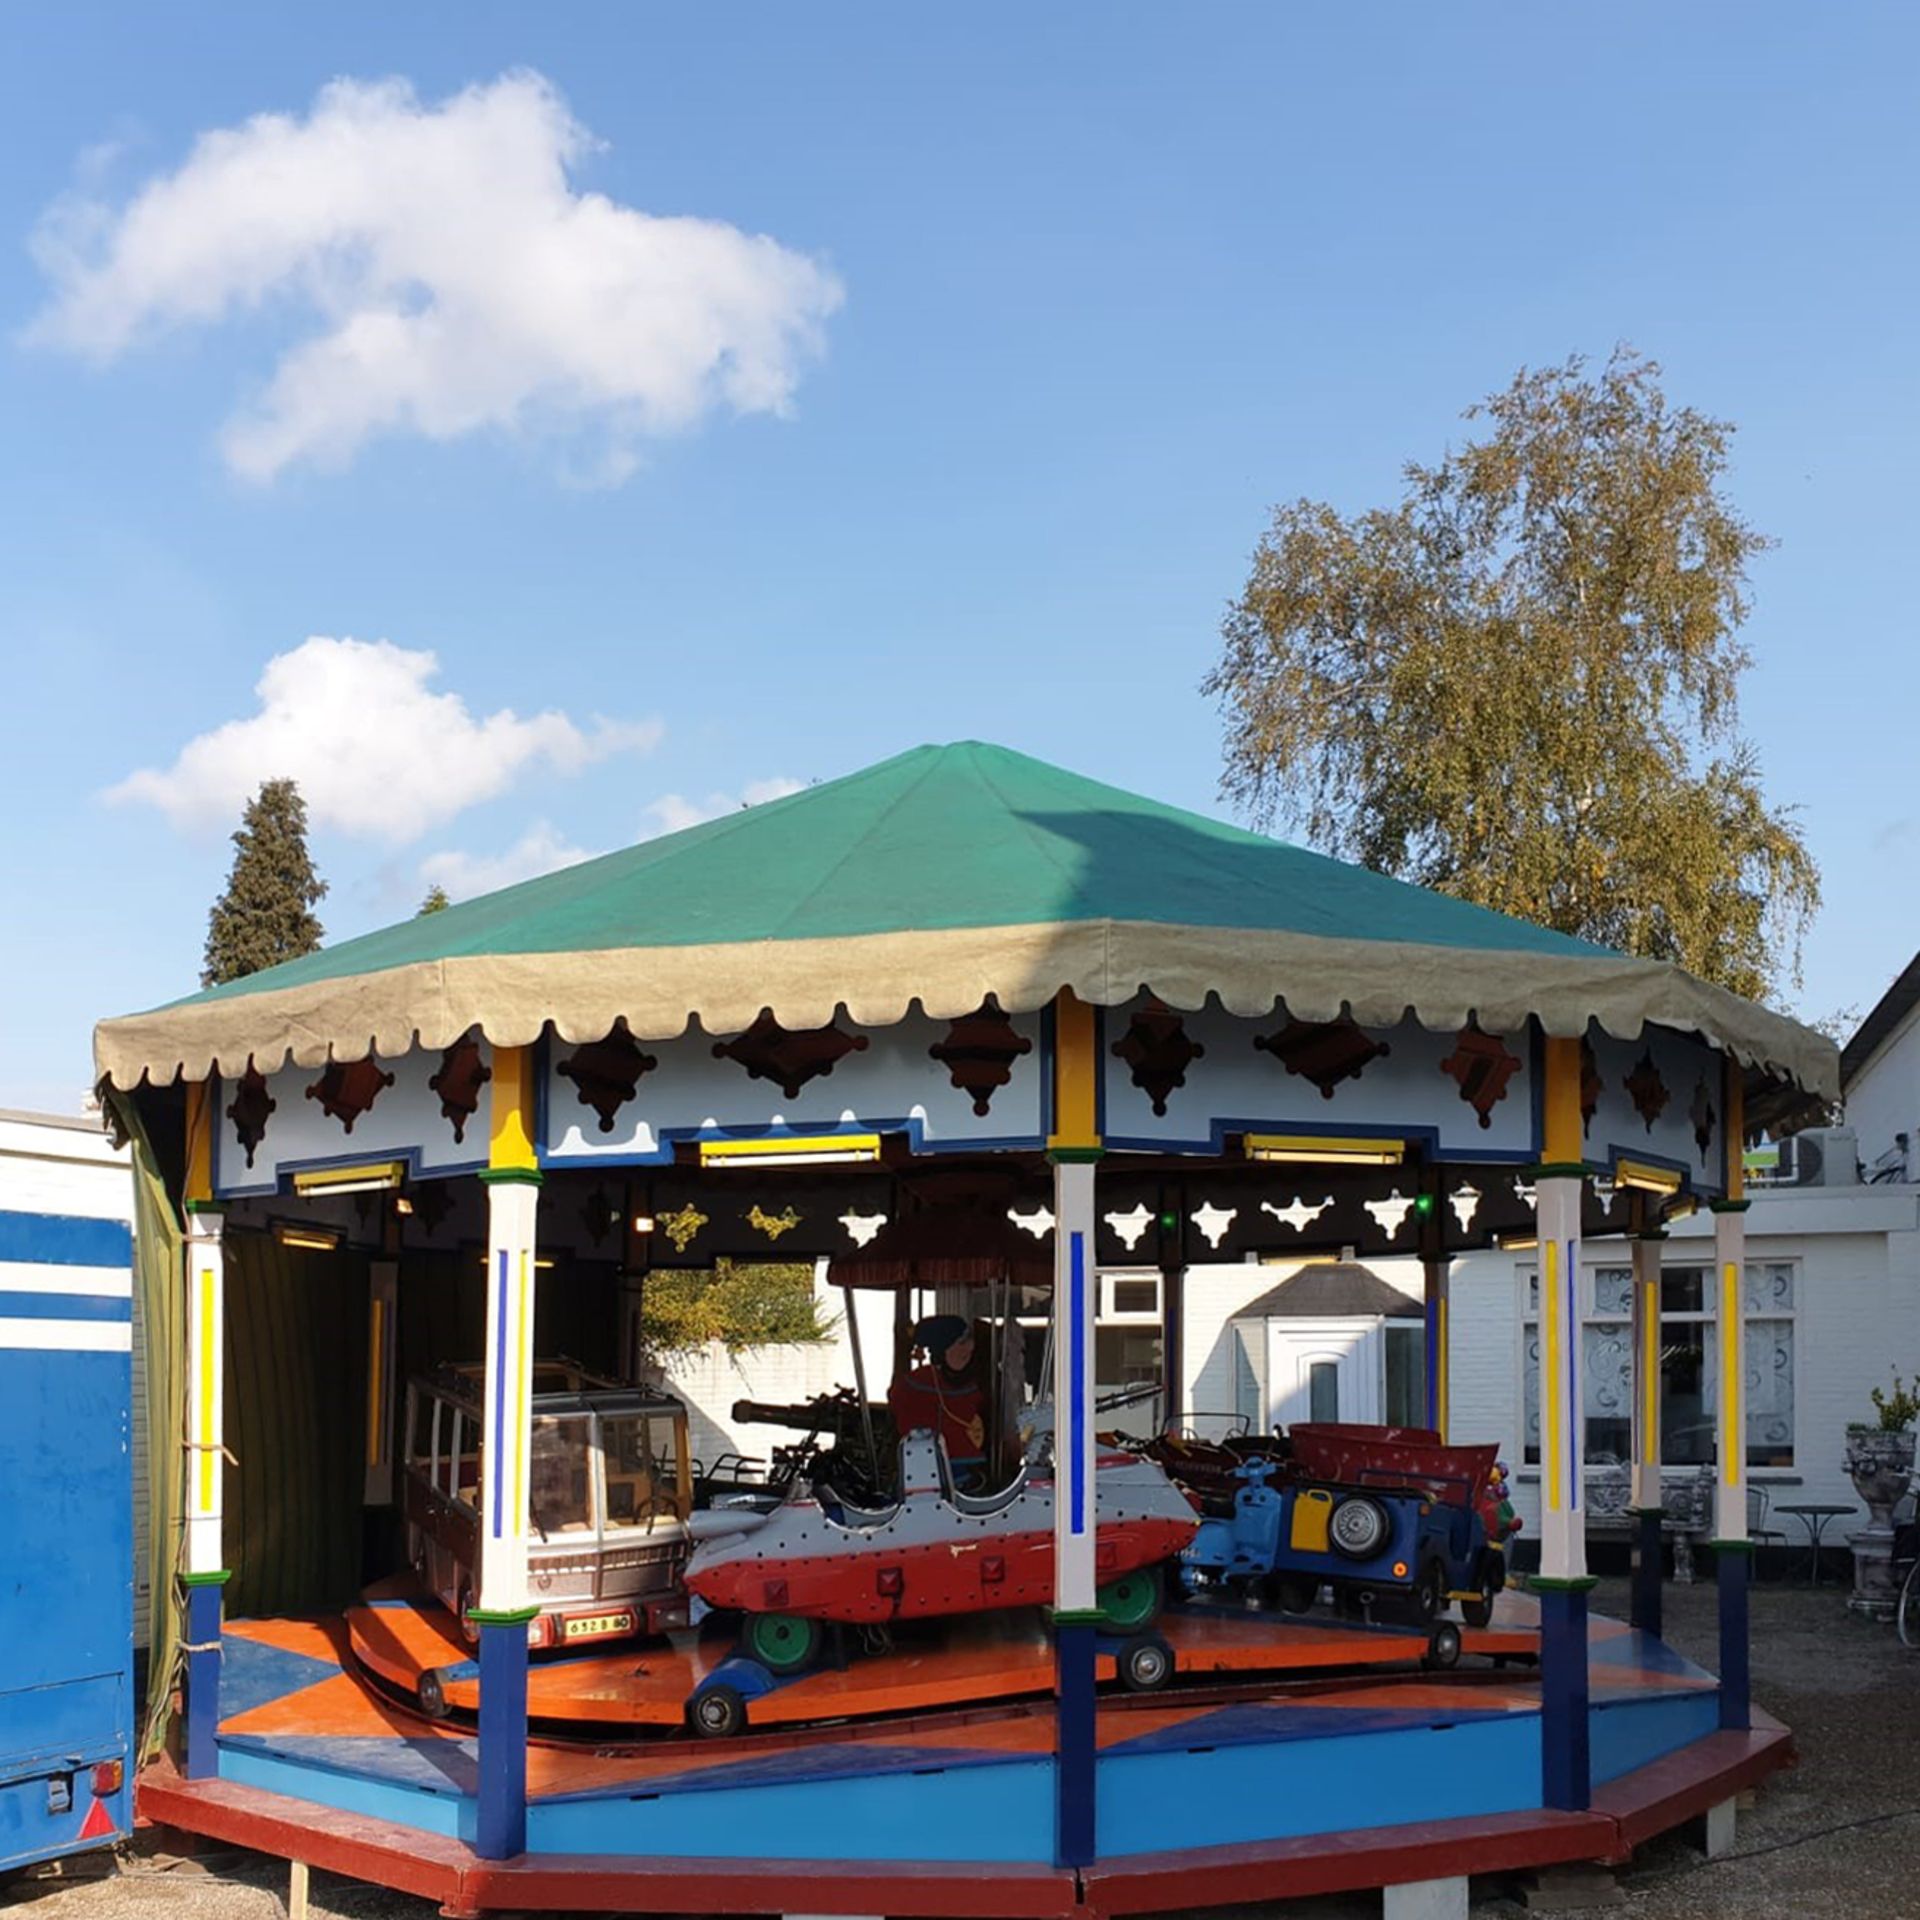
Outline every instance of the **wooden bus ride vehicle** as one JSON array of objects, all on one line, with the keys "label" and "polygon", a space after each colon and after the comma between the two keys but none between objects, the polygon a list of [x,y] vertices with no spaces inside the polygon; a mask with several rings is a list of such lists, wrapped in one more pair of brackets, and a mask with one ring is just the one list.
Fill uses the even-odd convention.
[{"label": "wooden bus ride vehicle", "polygon": [[[528,1627],[534,1649],[665,1632],[689,1624],[683,1573],[691,1550],[692,1475],[685,1405],[661,1390],[617,1385],[564,1360],[534,1364],[529,1467],[529,1582],[539,1613]],[[466,1617],[477,1592],[484,1481],[481,1367],[451,1366],[408,1383],[404,1504],[409,1559],[419,1577],[475,1637]]]}]

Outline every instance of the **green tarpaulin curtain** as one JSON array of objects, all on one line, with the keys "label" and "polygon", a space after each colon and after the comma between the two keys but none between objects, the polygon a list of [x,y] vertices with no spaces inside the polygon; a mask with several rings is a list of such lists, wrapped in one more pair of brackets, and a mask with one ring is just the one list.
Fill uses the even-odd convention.
[{"label": "green tarpaulin curtain", "polygon": [[134,1272],[145,1395],[149,1514],[147,1538],[149,1596],[147,1712],[139,1747],[142,1762],[163,1748],[169,1726],[183,1624],[176,1576],[184,1546],[185,1342],[184,1232],[140,1115],[130,1097],[108,1093],[114,1123],[130,1144],[134,1195]]}]

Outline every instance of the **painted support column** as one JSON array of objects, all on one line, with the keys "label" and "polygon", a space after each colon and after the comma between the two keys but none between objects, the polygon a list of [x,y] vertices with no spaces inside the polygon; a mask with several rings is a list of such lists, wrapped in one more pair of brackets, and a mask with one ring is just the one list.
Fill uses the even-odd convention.
[{"label": "painted support column", "polygon": [[224,1413],[225,1331],[223,1217],[213,1201],[210,1166],[216,1089],[211,1081],[188,1087],[185,1196],[186,1333],[185,1556],[180,1579],[185,1601],[185,1776],[191,1780],[216,1777],[224,1587],[228,1579],[222,1543],[225,1462]]},{"label": "painted support column", "polygon": [[1423,1272],[1425,1425],[1445,1438],[1450,1430],[1450,1287],[1451,1261],[1444,1248],[1444,1188],[1437,1170],[1431,1170],[1418,1197],[1419,1243]]},{"label": "painted support column", "polygon": [[540,1179],[533,1139],[533,1057],[531,1048],[495,1049],[490,1164],[481,1177],[487,1188],[489,1222],[483,1406],[484,1455],[478,1603],[468,1610],[479,1634],[478,1799],[475,1852],[484,1859],[510,1859],[525,1850],[526,1798],[528,1623],[539,1610],[530,1603],[527,1563],[537,1203]]},{"label": "painted support column", "polygon": [[395,1355],[398,1321],[398,1261],[388,1258],[369,1263],[368,1368],[363,1505],[381,1508],[394,1502],[394,1459]]},{"label": "painted support column", "polygon": [[1055,1590],[1053,1615],[1056,1655],[1055,1861],[1063,1867],[1086,1866],[1095,1858],[1096,1812],[1095,1640],[1098,1625],[1095,1474],[1094,1341],[1097,1283],[1095,1264],[1095,1171],[1101,1152],[1098,1107],[1098,1026],[1096,1011],[1063,989],[1054,1007],[1055,1128],[1048,1145],[1054,1173],[1055,1252],[1054,1333]]},{"label": "painted support column", "polygon": [[1545,1039],[1544,1150],[1536,1180],[1540,1272],[1541,1568],[1534,1582],[1541,1604],[1543,1802],[1548,1807],[1584,1811],[1590,1800],[1587,1646],[1588,1577],[1585,1552],[1584,1427],[1580,1300],[1580,1235],[1585,1175],[1578,1038]]},{"label": "painted support column", "polygon": [[1630,1612],[1632,1626],[1657,1637],[1663,1629],[1663,1538],[1664,1500],[1660,1471],[1661,1338],[1660,1293],[1665,1229],[1642,1225],[1632,1241],[1632,1464],[1631,1505],[1637,1528]]},{"label": "painted support column", "polygon": [[1745,1342],[1743,1312],[1745,1234],[1743,1081],[1738,1061],[1724,1060],[1725,1199],[1713,1204],[1714,1221],[1718,1381],[1714,1552],[1716,1557],[1720,1650],[1720,1718],[1723,1729],[1744,1730],[1750,1725],[1750,1659],[1748,1599],[1752,1552],[1747,1506]]}]

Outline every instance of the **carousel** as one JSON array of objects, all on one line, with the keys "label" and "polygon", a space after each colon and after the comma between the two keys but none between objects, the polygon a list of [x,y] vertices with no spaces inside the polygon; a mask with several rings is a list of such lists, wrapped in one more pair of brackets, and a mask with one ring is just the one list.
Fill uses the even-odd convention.
[{"label": "carousel", "polygon": [[[1391,1913],[1464,1912],[1468,1874],[1624,1858],[1647,1837],[1723,1806],[1790,1758],[1790,1735],[1748,1700],[1742,1142],[1835,1093],[1833,1047],[1787,1019],[1689,977],[1188,814],[989,745],[914,750],[844,779],[403,924],[97,1030],[97,1069],[140,1170],[139,1289],[154,1444],[157,1710],[138,1797],[145,1818],[434,1897],[447,1909],[1091,1915],[1383,1886]],[[1425,1274],[1423,1424],[1204,1435],[1181,1404],[1182,1277],[1190,1263],[1416,1255]],[[793,1435],[769,1466],[701,1458],[642,1337],[650,1278],[761,1262],[815,1267],[845,1302],[891,1293],[890,1340],[858,1344],[842,1392],[773,1414]],[[1658,1289],[1665,1223],[1704,1206],[1715,1218],[1717,1675],[1662,1643]],[[1510,1582],[1494,1458],[1521,1437],[1450,1431],[1447,1271],[1454,1254],[1497,1244],[1537,1262],[1541,1508],[1538,1571]],[[1632,1245],[1635,1563],[1630,1619],[1588,1611],[1580,1248],[1604,1236]],[[1163,1377],[1103,1398],[1094,1354],[1103,1277],[1124,1270],[1157,1283]]]}]

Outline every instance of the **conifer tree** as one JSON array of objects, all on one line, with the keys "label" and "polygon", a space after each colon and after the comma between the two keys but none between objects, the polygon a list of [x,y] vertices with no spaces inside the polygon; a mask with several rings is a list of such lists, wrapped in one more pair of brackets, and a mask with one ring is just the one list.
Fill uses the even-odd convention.
[{"label": "conifer tree", "polygon": [[416,912],[416,917],[422,917],[442,911],[452,904],[443,886],[435,882],[430,888]]},{"label": "conifer tree", "polygon": [[223,984],[314,951],[320,946],[324,930],[312,911],[328,890],[316,874],[306,844],[307,809],[294,780],[276,779],[265,782],[246,808],[241,826],[232,836],[236,852],[225,891],[210,911],[202,984],[208,986]]}]

